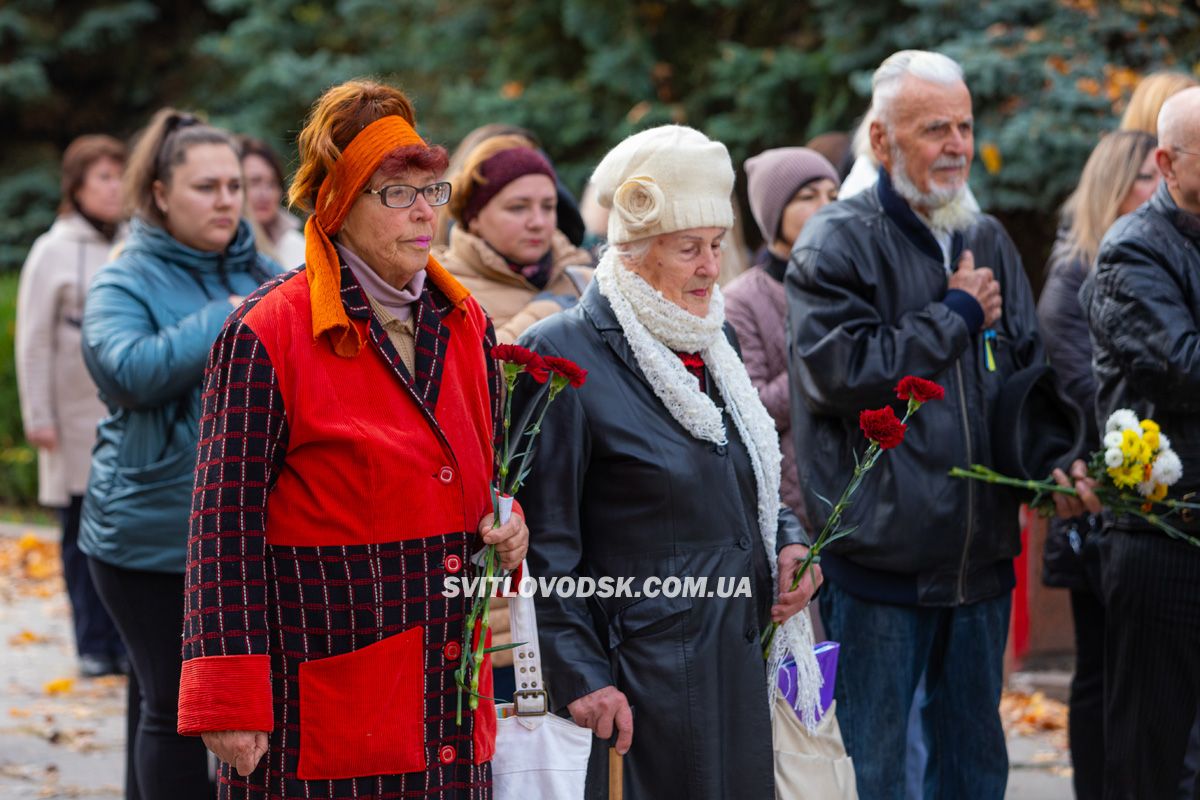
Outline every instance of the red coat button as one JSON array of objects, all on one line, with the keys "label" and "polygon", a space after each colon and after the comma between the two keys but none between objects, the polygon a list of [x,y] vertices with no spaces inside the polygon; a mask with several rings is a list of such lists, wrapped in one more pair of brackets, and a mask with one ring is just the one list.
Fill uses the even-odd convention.
[{"label": "red coat button", "polygon": [[454,472],[452,468],[448,466],[444,466],[438,473],[438,479],[445,484],[450,484],[454,477]]},{"label": "red coat button", "polygon": [[439,751],[439,759],[442,764],[451,764],[457,757],[456,749],[450,745],[443,745]]},{"label": "red coat button", "polygon": [[444,560],[444,567],[447,572],[452,573],[456,573],[460,571],[462,567],[462,559],[457,555],[450,554],[446,556]]},{"label": "red coat button", "polygon": [[457,642],[451,641],[444,645],[444,655],[447,660],[454,661],[458,659],[461,655],[461,645]]}]

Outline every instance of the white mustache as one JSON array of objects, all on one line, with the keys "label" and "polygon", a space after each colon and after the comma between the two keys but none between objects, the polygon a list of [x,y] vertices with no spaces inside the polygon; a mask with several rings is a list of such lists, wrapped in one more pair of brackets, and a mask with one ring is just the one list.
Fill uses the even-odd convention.
[{"label": "white mustache", "polygon": [[967,160],[965,156],[939,156],[932,165],[934,169],[957,168],[961,168],[966,166]]}]

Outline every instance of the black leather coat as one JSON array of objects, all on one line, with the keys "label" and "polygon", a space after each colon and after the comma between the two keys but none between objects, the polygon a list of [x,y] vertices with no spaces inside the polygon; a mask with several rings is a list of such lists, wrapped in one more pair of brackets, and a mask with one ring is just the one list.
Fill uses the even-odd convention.
[{"label": "black leather coat", "polygon": [[[1086,281],[1079,297],[1087,312],[1094,348],[1094,370],[1098,385],[1096,403],[1097,419],[1101,427],[1114,409],[1129,408],[1158,422],[1183,463],[1183,477],[1171,491],[1173,498],[1200,489],[1200,217],[1179,210],[1163,182],[1151,200],[1132,213],[1119,219],[1104,236],[1092,276]],[[1121,526],[1146,527],[1144,523],[1121,519]],[[1182,526],[1191,533],[1200,529],[1194,522]]]},{"label": "black leather coat", "polygon": [[[859,526],[854,534],[835,543],[829,552],[868,570],[913,578],[913,602],[923,605],[955,605],[996,597],[1012,587],[1011,559],[1020,551],[1017,495],[996,486],[948,477],[949,468],[977,463],[994,466],[991,432],[998,417],[1005,413],[1003,389],[1007,378],[1024,367],[1045,362],[1031,290],[1013,243],[996,219],[983,215],[957,239],[952,264],[963,247],[974,252],[976,266],[992,268],[1003,291],[1003,311],[991,343],[995,368],[989,369],[984,336],[944,303],[949,278],[934,238],[882,179],[878,187],[824,208],[808,222],[794,248],[786,279],[791,330],[792,419],[800,478],[814,531],[824,524],[829,509],[818,497],[838,498],[866,444],[857,422],[860,411],[892,404],[900,414],[904,409],[893,388],[907,374],[939,382],[947,392],[944,401],[927,403],[912,419],[904,443],[887,453],[867,476],[843,522]],[[922,232],[929,246],[920,246]]]},{"label": "black leather coat", "polygon": [[[749,581],[754,597],[564,599],[539,597],[536,603],[545,675],[554,709],[611,684],[626,694],[634,710],[633,747],[625,759],[625,798],[773,798],[773,759],[760,631],[767,625],[774,592],[756,515],[756,490],[749,455],[731,423],[727,425],[729,445],[719,446],[693,438],[670,416],[641,371],[609,305],[592,282],[576,307],[537,323],[519,341],[540,353],[570,358],[590,372],[584,388],[564,391],[546,415],[532,472],[519,496],[531,530],[528,562],[533,576],[633,577],[636,591],[645,577],[706,577],[712,590],[718,579]],[[778,546],[803,539],[791,511],[784,511]],[[593,770],[588,796],[604,797],[605,779]],[[515,394],[514,418],[530,400],[528,385]]]}]

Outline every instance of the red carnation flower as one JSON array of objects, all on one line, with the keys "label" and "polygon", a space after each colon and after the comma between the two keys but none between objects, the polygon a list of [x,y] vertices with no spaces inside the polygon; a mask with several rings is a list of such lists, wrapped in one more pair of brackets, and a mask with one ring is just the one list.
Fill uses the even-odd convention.
[{"label": "red carnation flower", "polygon": [[572,387],[579,388],[586,382],[587,372],[577,364],[569,359],[551,356],[543,356],[542,359],[546,366],[554,373],[566,379]]},{"label": "red carnation flower", "polygon": [[518,366],[538,383],[545,383],[549,376],[549,371],[541,356],[531,350],[515,344],[496,344],[491,351],[492,357],[500,361]]},{"label": "red carnation flower", "polygon": [[859,419],[860,427],[867,438],[876,443],[884,450],[894,448],[903,441],[907,426],[898,419],[892,407],[888,406],[881,409],[861,411]]},{"label": "red carnation flower", "polygon": [[923,403],[932,400],[940,400],[944,398],[944,388],[937,383],[910,375],[901,379],[896,387],[897,397],[902,400],[912,399],[919,403]]}]

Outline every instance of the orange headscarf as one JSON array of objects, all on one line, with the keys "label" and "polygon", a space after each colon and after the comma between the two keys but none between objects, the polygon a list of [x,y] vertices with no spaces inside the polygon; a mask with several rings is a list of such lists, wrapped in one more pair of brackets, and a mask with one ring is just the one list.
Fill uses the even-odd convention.
[{"label": "orange headscarf", "polygon": [[[409,145],[425,146],[425,142],[401,116],[390,115],[378,119],[360,131],[345,149],[323,181],[318,192],[316,207],[305,226],[306,269],[310,290],[314,340],[327,332],[335,353],[343,357],[353,357],[360,351],[363,341],[358,328],[351,324],[341,299],[340,259],[330,237],[337,234],[352,206],[384,158],[397,148]],[[470,293],[430,256],[426,268],[426,276],[456,305],[460,305]]]}]

